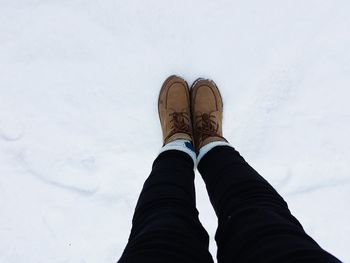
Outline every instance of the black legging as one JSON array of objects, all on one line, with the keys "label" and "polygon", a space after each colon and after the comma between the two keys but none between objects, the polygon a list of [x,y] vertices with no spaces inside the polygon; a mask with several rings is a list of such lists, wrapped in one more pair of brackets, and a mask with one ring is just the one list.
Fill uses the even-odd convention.
[{"label": "black legging", "polygon": [[[218,146],[209,151],[200,162],[198,168],[206,184],[210,199],[218,218],[218,229],[216,235],[216,240],[218,247],[217,259],[219,263],[234,262],[247,262],[251,263],[270,262],[293,262],[298,263],[341,262],[324,250],[310,237],[306,234],[297,219],[291,215],[286,203],[270,184],[255,171],[233,148],[225,146]],[[145,183],[137,204],[133,220],[133,225],[128,243],[121,258],[118,262],[184,262],[203,263],[214,262],[208,250],[209,239],[207,233],[199,221],[195,201],[193,161],[187,154],[180,151],[171,150],[161,153],[154,162],[152,171]]]}]

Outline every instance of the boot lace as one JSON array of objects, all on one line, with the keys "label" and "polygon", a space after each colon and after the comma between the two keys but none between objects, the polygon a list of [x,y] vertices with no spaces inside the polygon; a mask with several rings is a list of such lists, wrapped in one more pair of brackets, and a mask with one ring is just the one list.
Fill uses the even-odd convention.
[{"label": "boot lace", "polygon": [[205,139],[206,139],[210,137],[223,137],[218,134],[219,129],[219,125],[216,123],[215,118],[216,118],[213,114],[209,113],[204,113],[197,116],[196,117],[196,125],[195,123],[196,131],[196,136],[198,139],[200,145]]},{"label": "boot lace", "polygon": [[192,133],[190,123],[190,118],[188,113],[186,112],[171,112],[173,113],[169,113],[170,121],[171,125],[170,130],[171,130],[169,134],[166,138],[165,141],[172,136],[177,133],[184,133],[190,135],[192,138]]}]

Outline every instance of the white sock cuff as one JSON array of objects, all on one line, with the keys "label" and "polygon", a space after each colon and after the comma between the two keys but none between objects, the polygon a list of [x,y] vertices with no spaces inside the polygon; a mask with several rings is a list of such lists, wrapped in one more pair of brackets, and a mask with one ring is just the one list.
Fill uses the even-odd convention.
[{"label": "white sock cuff", "polygon": [[162,147],[159,154],[160,154],[163,152],[171,150],[176,150],[181,151],[188,154],[191,158],[193,161],[195,167],[196,163],[196,154],[193,145],[191,141],[182,139],[178,139],[168,143]]},{"label": "white sock cuff", "polygon": [[211,150],[215,147],[220,146],[227,146],[232,147],[228,142],[224,141],[216,141],[209,143],[204,146],[201,149],[200,147],[199,153],[197,159],[197,166],[203,157]]}]

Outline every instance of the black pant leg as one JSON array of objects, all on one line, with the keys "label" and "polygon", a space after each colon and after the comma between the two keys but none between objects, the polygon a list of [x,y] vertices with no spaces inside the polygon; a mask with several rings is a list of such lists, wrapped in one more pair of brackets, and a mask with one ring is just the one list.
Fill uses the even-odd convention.
[{"label": "black pant leg", "polygon": [[166,151],[159,155],[154,162],[151,174],[145,182],[136,207],[133,219],[133,224],[128,243],[120,260],[119,263],[130,262],[197,262],[212,263],[213,260],[208,250],[209,240],[208,234],[202,226],[198,218],[198,212],[196,208],[194,182],[193,161],[188,155],[180,151]]},{"label": "black pant leg", "polygon": [[219,146],[214,148],[205,155],[200,162],[198,168],[206,184],[210,199],[218,217],[219,224],[216,236],[218,247],[218,263],[235,262],[280,262],[311,262],[315,263],[322,262],[340,262],[324,250],[310,237],[304,231],[300,223],[290,212],[285,201],[266,180],[257,173],[233,148],[226,146]]}]

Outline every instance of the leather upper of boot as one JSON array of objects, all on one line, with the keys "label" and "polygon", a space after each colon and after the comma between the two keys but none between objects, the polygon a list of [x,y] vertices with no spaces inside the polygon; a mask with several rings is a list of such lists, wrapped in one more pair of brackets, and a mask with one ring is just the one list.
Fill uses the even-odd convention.
[{"label": "leather upper of boot", "polygon": [[174,140],[179,139],[184,139],[192,141],[192,128],[190,110],[190,98],[189,89],[186,81],[181,78],[177,76],[171,76],[166,79],[162,87],[159,95],[158,106],[159,114],[163,135],[163,143],[165,144]]},{"label": "leather upper of boot", "polygon": [[213,81],[204,79],[199,79],[192,85],[191,92],[191,99],[192,119],[194,131],[194,137],[196,149],[198,150],[205,145],[211,142],[216,141],[227,141],[223,136],[222,131],[223,105],[222,98],[218,89],[216,85]]}]

